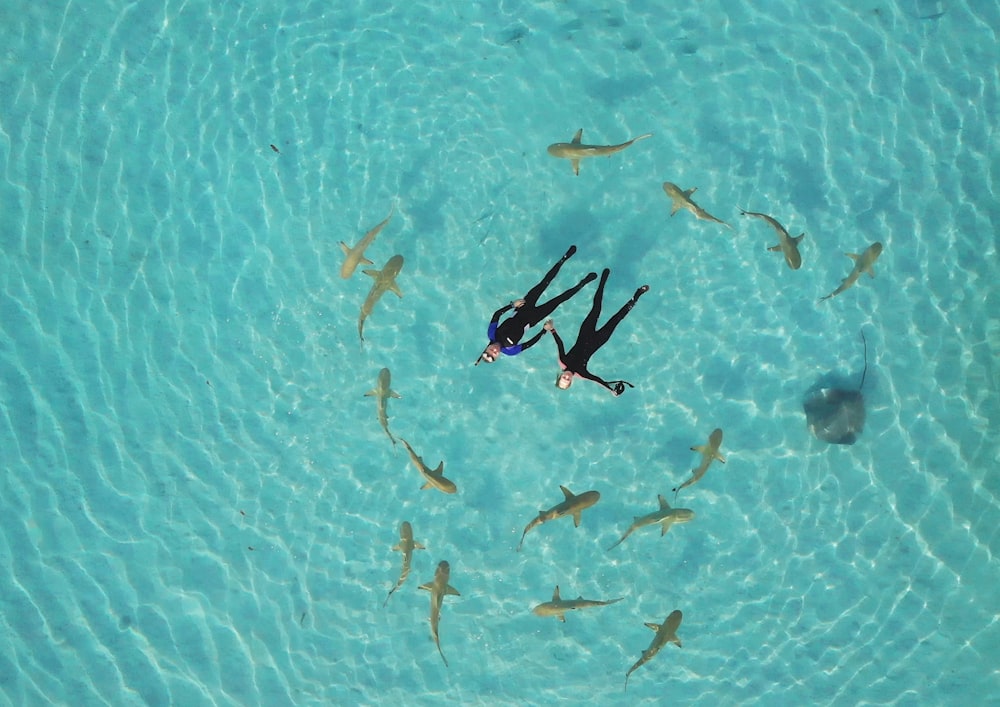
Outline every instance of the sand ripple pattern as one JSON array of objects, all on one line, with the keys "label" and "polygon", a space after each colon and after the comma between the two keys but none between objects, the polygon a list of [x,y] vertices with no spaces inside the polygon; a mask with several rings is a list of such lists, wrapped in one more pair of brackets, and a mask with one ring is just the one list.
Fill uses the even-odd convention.
[{"label": "sand ripple pattern", "polygon": [[[5,468],[0,480],[0,695],[10,704],[260,705],[619,702],[624,672],[649,641],[642,624],[682,607],[684,650],[666,649],[631,679],[629,697],[720,704],[937,704],[998,695],[1000,460],[997,118],[1000,110],[995,63],[1000,14],[990,3],[918,0],[861,8],[838,3],[697,2],[664,13],[659,3],[619,3],[591,10],[575,3],[504,2],[490,8],[432,3],[235,3],[169,0],[158,5],[43,3],[0,11],[9,41],[0,60],[0,205],[0,444]],[[582,389],[557,397],[552,344],[494,370],[472,370],[489,314],[572,244],[581,249],[560,277],[567,283],[606,264],[614,269],[606,301],[624,301],[641,281],[653,287],[593,366],[640,383],[618,402]],[[872,346],[867,429],[856,447],[829,448],[808,435],[800,406],[805,390],[824,373],[858,379],[861,328]],[[369,252],[379,267],[396,251],[405,254],[404,299],[379,305],[359,347],[355,322],[368,282],[338,279],[340,239],[353,242],[397,200],[397,216]],[[638,533],[612,557],[603,549],[693,466],[688,448],[722,425],[728,462],[681,496],[698,518],[666,536]],[[386,441],[365,393],[384,364],[393,369],[392,427],[461,487],[443,504]],[[609,160],[587,160],[578,178],[543,152],[581,127],[593,142],[617,142],[652,129],[656,136]],[[532,531],[521,554],[512,552],[525,522],[559,495],[558,484],[603,492],[578,529],[565,520]],[[415,589],[445,557],[464,596],[446,604],[440,632],[451,670],[438,661],[426,627],[427,597]],[[768,211],[806,237],[803,270],[789,275],[762,228],[740,221],[737,206]],[[588,597],[628,597],[599,613],[543,623],[528,612],[558,585]],[[734,234],[670,213],[659,182],[698,186],[701,205],[736,225]],[[395,529],[405,516],[429,548],[385,610],[380,603],[396,578]],[[887,245],[876,277],[819,306],[851,266],[844,256],[876,239]],[[567,328],[586,311],[590,289],[558,311]]]}]

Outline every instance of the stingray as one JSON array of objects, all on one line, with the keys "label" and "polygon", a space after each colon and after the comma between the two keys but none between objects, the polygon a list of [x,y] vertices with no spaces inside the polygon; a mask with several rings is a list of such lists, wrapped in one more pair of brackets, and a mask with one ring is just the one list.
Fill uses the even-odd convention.
[{"label": "stingray", "polygon": [[863,430],[866,413],[862,391],[867,371],[867,343],[862,331],[861,335],[864,345],[865,364],[860,384],[856,390],[829,385],[825,387],[821,386],[814,390],[807,396],[804,405],[808,428],[818,439],[832,444],[853,445]]}]

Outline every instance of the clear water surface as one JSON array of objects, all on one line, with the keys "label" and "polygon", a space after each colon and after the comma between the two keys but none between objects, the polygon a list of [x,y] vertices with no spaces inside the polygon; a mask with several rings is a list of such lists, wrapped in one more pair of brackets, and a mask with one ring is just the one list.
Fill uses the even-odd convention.
[{"label": "clear water surface", "polygon": [[[13,705],[644,704],[997,704],[1000,700],[1000,412],[998,59],[1000,4],[976,0],[858,0],[833,4],[751,0],[467,3],[387,2],[234,3],[211,0],[97,2],[5,2],[0,90],[0,402],[0,703]],[[646,282],[652,288],[591,363],[595,373],[636,383],[619,399],[584,381],[560,393],[552,341],[492,367],[473,367],[492,310],[525,292],[572,243],[580,248],[552,286],[553,293],[609,266],[608,313]],[[856,386],[864,365],[860,331],[868,340],[867,427],[855,446],[828,446],[808,433],[801,403],[824,380]],[[691,472],[697,445],[723,427],[726,462],[678,497],[697,517],[664,535],[644,528],[610,553],[604,548]],[[386,295],[357,335],[358,311],[372,281],[360,272],[341,280],[341,240],[353,244],[395,206],[395,215],[367,252],[378,268],[399,252],[403,298]],[[382,366],[392,369],[391,429],[459,485],[453,497],[431,490],[379,427],[370,390]],[[648,131],[655,135],[610,158],[585,160],[578,176],[544,149],[584,128],[584,142],[611,144]],[[563,498],[558,486],[602,492],[577,529],[566,519],[536,527],[514,552],[525,523]],[[447,669],[429,637],[427,592],[417,591],[445,558],[461,596],[446,598],[439,628]],[[788,270],[765,223],[740,217],[739,207],[772,214],[802,240],[803,268]],[[669,646],[623,681],[654,635],[643,626],[677,609],[683,647]],[[557,621],[530,613],[559,585],[564,598],[625,599]],[[875,276],[822,303],[853,265],[842,254],[883,242]],[[671,212],[661,182],[699,188],[695,200],[734,229]],[[409,579],[383,608],[402,558],[391,550],[403,519],[421,543]],[[588,309],[593,284],[555,314],[567,338]]]}]

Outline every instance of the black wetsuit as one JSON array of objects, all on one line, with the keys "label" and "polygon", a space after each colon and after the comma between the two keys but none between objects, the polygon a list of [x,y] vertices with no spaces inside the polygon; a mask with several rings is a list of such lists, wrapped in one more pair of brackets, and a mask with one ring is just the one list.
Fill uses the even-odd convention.
[{"label": "black wetsuit", "polygon": [[553,328],[552,334],[558,348],[559,360],[562,367],[575,374],[598,383],[618,395],[624,392],[625,386],[635,387],[625,380],[606,381],[588,371],[587,365],[591,356],[609,340],[614,330],[635,305],[639,297],[648,290],[648,285],[638,289],[630,300],[602,326],[598,330],[597,325],[601,310],[604,288],[610,272],[607,268],[602,273],[594,298],[592,309],[581,324],[576,342],[567,353],[563,341]]},{"label": "black wetsuit", "polygon": [[575,286],[542,304],[538,305],[538,299],[558,273],[562,264],[576,252],[576,246],[571,246],[566,253],[524,297],[524,304],[515,310],[513,316],[500,323],[500,316],[514,308],[513,303],[506,305],[495,312],[488,327],[488,335],[491,343],[495,342],[501,344],[501,352],[507,355],[516,355],[536,343],[546,333],[544,329],[523,344],[518,344],[528,329],[551,315],[556,308],[574,295],[591,280],[596,279],[596,273],[590,273]]}]

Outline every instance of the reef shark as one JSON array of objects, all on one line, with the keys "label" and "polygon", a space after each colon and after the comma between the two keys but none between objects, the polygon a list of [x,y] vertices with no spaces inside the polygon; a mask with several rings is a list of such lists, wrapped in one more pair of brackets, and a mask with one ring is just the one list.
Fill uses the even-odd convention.
[{"label": "reef shark", "polygon": [[430,608],[430,618],[431,632],[443,661],[447,667],[448,663],[441,649],[439,638],[439,624],[440,614],[443,598],[447,595],[461,596],[459,592],[449,584],[450,576],[450,564],[446,561],[440,561],[437,567],[433,581],[421,585],[419,589],[429,591],[431,595]]},{"label": "reef shark", "polygon": [[400,542],[393,546],[392,551],[399,551],[403,553],[403,562],[400,576],[396,584],[389,592],[383,606],[384,607],[393,593],[401,587],[410,573],[412,552],[415,549],[426,549],[424,545],[418,542],[414,542],[411,524],[407,521],[403,521],[400,527]]},{"label": "reef shark", "polygon": [[457,490],[455,483],[443,476],[444,463],[442,460],[436,469],[432,470],[426,465],[421,457],[417,455],[405,439],[400,438],[406,448],[412,463],[426,480],[426,483],[420,489],[435,488],[444,493],[451,494],[455,493]]},{"label": "reef shark", "polygon": [[359,338],[363,341],[363,327],[365,319],[371,314],[375,305],[386,291],[391,291],[401,298],[403,295],[396,282],[396,278],[402,268],[404,261],[402,255],[396,254],[390,258],[381,270],[367,269],[362,272],[372,277],[375,281],[362,305],[358,322],[358,328]]},{"label": "reef shark", "polygon": [[678,186],[670,182],[663,182],[663,189],[672,202],[671,213],[671,217],[675,215],[680,209],[686,209],[693,213],[696,218],[722,224],[731,229],[733,227],[726,222],[710,214],[692,200],[691,195],[697,191],[697,187],[685,190],[681,190]]},{"label": "reef shark", "polygon": [[388,428],[387,401],[390,398],[402,398],[397,392],[391,389],[391,374],[389,368],[382,368],[377,379],[376,387],[366,393],[365,396],[372,396],[376,397],[378,420],[395,447],[396,441]]},{"label": "reef shark", "polygon": [[555,143],[547,147],[548,154],[557,158],[569,159],[575,174],[579,175],[579,164],[582,159],[610,155],[624,150],[635,142],[651,137],[653,133],[647,133],[631,139],[626,142],[615,145],[594,145],[582,144],[581,140],[583,131],[581,127],[569,143]]},{"label": "reef shark", "polygon": [[345,279],[350,278],[359,264],[362,263],[368,265],[373,264],[371,260],[367,259],[364,254],[366,249],[373,241],[380,231],[385,227],[392,217],[394,213],[394,203],[388,216],[381,222],[365,234],[365,236],[352,248],[342,241],[340,242],[340,246],[345,255],[345,259],[342,265],[340,273],[341,277]]},{"label": "reef shark", "polygon": [[674,610],[661,624],[651,623],[643,624],[657,633],[650,645],[642,654],[641,658],[626,672],[625,689],[626,693],[629,676],[637,669],[654,657],[668,642],[675,643],[678,647],[682,646],[681,640],[677,637],[676,632],[682,620],[682,611]]},{"label": "reef shark", "polygon": [[533,608],[533,613],[543,617],[554,616],[564,623],[565,621],[564,612],[609,605],[620,601],[624,598],[618,598],[606,601],[590,600],[583,599],[582,595],[578,599],[572,600],[562,600],[560,596],[560,591],[558,585],[555,588],[551,601],[540,604]]},{"label": "reef shark", "polygon": [[804,238],[804,233],[792,238],[788,232],[777,220],[763,213],[752,212],[741,209],[741,214],[751,217],[755,217],[763,220],[767,223],[777,232],[779,243],[768,248],[769,251],[782,252],[790,269],[796,270],[801,267],[802,260],[798,248],[798,244]]},{"label": "reef shark", "polygon": [[688,509],[680,508],[672,508],[662,495],[658,495],[659,506],[658,510],[643,516],[635,516],[632,524],[620,539],[607,549],[609,551],[621,543],[637,529],[651,525],[658,524],[662,525],[661,538],[674,523],[687,523],[694,518],[694,512]]},{"label": "reef shark", "polygon": [[678,491],[697,482],[703,477],[712,461],[715,460],[725,463],[725,459],[719,452],[723,438],[723,431],[717,427],[710,435],[709,439],[707,444],[691,447],[691,451],[696,451],[702,454],[702,462],[698,467],[692,470],[692,477],[676,488],[672,489],[675,493],[675,501]]},{"label": "reef shark", "polygon": [[820,298],[820,301],[826,300],[839,294],[856,283],[862,273],[867,272],[873,279],[875,275],[873,266],[875,262],[881,254],[884,246],[879,242],[875,242],[868,247],[862,254],[848,253],[844,253],[855,261],[854,267],[847,277],[843,279],[841,285],[835,290],[828,295]]},{"label": "reef shark", "polygon": [[566,486],[559,486],[565,496],[565,500],[549,509],[539,511],[539,515],[525,527],[517,551],[520,551],[524,539],[527,533],[535,527],[548,521],[568,516],[573,516],[575,527],[580,526],[582,510],[593,506],[600,498],[600,493],[593,490],[585,492],[579,495],[574,495]]}]

